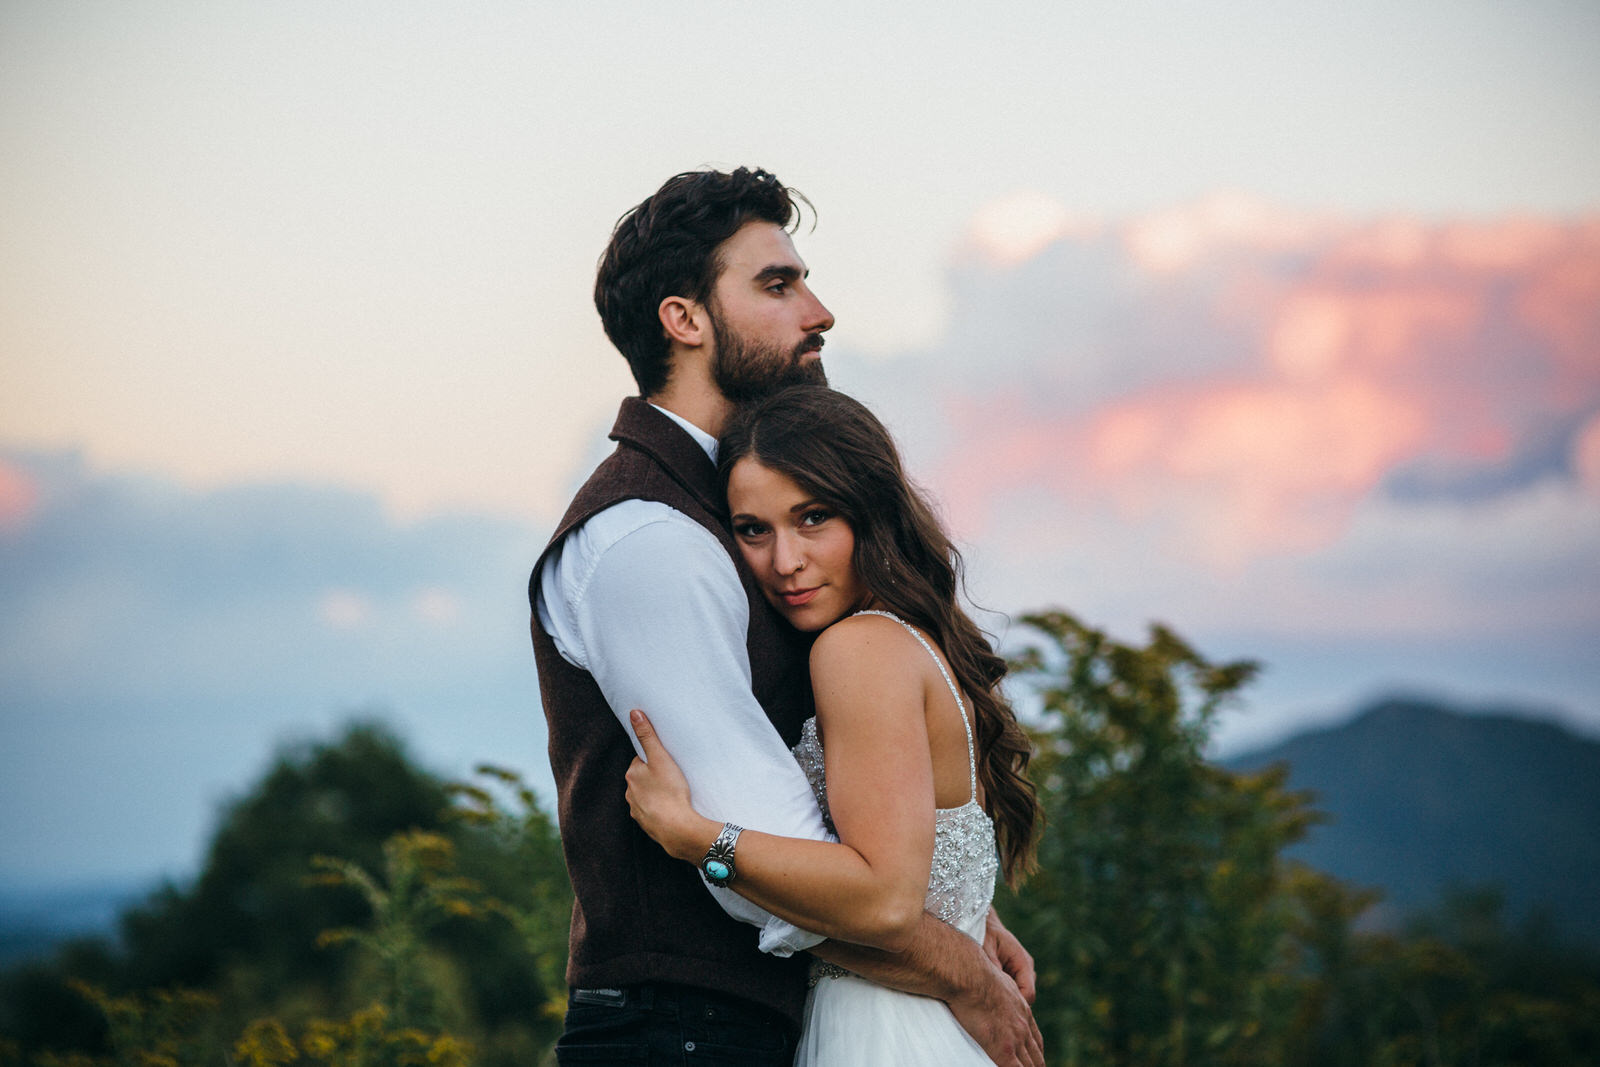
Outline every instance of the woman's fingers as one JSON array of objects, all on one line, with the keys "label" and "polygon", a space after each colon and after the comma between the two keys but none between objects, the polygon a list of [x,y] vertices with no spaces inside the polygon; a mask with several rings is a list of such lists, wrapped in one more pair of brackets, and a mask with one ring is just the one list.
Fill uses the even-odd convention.
[{"label": "woman's fingers", "polygon": [[648,763],[651,756],[661,748],[660,742],[653,727],[645,713],[639,709],[633,709],[630,713],[630,721],[635,735],[645,755],[645,759]]}]

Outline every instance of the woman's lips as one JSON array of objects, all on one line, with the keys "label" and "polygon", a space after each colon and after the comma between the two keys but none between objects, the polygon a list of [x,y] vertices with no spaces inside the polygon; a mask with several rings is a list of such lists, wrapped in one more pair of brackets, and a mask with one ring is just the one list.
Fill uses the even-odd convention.
[{"label": "woman's lips", "polygon": [[793,591],[780,591],[779,596],[788,606],[797,607],[804,605],[816,596],[822,587],[818,586],[803,590]]}]

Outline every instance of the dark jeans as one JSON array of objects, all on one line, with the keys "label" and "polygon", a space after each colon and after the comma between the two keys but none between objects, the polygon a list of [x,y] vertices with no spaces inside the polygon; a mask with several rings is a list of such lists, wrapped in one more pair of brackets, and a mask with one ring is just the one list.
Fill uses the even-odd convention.
[{"label": "dark jeans", "polygon": [[564,1029],[555,1049],[558,1064],[621,1064],[654,1067],[706,1064],[736,1064],[754,1067],[789,1067],[794,1057],[797,1035],[795,1025],[775,1010],[730,996],[674,984],[652,983],[618,989],[572,989]]}]

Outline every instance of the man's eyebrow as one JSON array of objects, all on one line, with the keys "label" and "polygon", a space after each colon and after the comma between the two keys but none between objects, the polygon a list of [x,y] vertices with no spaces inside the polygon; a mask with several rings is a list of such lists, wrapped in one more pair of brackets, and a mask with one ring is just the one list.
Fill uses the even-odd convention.
[{"label": "man's eyebrow", "polygon": [[801,279],[809,272],[803,272],[797,267],[787,264],[772,264],[757,272],[754,279],[758,283],[776,279],[780,279],[792,282]]}]

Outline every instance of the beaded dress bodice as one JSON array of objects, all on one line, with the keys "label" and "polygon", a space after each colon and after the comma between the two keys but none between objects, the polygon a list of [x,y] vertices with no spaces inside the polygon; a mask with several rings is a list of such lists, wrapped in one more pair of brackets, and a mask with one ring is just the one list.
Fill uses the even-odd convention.
[{"label": "beaded dress bodice", "polygon": [[[929,652],[954,697],[966,728],[969,769],[969,800],[959,807],[935,809],[935,842],[925,909],[953,926],[964,928],[989,909],[999,866],[993,822],[977,801],[975,746],[971,721],[960,693],[938,655],[920,633],[900,618],[886,611],[870,610],[856,613],[881,615],[900,624]],[[814,717],[805,722],[801,739],[792,751],[808,779],[830,831],[834,829],[827,801],[823,752]]]}]

